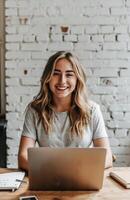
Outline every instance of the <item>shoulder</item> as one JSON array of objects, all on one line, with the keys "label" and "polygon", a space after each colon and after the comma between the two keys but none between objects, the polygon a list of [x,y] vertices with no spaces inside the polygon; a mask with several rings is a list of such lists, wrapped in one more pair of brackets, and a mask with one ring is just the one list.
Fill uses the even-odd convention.
[{"label": "shoulder", "polygon": [[29,117],[33,116],[36,117],[37,117],[38,114],[37,113],[35,109],[29,104],[26,108],[25,111],[25,115]]},{"label": "shoulder", "polygon": [[29,112],[30,113],[35,113],[35,109],[29,104],[29,106],[28,104],[25,110],[25,113]]},{"label": "shoulder", "polygon": [[90,110],[91,114],[93,114],[95,112],[100,110],[100,108],[99,104],[91,100],[89,100],[88,103]]}]

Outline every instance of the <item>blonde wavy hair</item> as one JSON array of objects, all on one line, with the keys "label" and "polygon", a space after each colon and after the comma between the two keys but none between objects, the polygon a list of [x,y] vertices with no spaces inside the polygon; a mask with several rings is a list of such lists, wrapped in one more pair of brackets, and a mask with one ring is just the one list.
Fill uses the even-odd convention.
[{"label": "blonde wavy hair", "polygon": [[69,112],[70,124],[70,131],[72,136],[75,134],[79,136],[83,136],[83,132],[84,126],[88,125],[90,118],[90,110],[87,98],[86,77],[81,65],[78,60],[76,56],[75,56],[70,52],[62,51],[58,51],[58,52],[51,56],[48,60],[42,75],[41,80],[41,85],[40,90],[36,97],[34,99],[29,105],[33,108],[35,109],[38,114],[39,118],[39,122],[42,121],[43,126],[47,135],[48,134],[50,133],[52,129],[52,124],[54,115],[53,114],[54,112],[52,108],[53,102],[52,94],[49,87],[49,81],[50,81],[54,71],[57,61],[63,58],[67,59],[72,65],[74,71],[76,75],[77,79],[76,87],[73,93],[72,92],[72,97],[71,108]]}]

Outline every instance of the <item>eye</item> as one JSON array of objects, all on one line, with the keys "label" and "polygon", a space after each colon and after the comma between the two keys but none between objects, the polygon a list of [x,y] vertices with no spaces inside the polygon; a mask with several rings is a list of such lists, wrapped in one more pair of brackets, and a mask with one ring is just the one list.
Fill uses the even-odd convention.
[{"label": "eye", "polygon": [[61,73],[57,72],[54,71],[53,75],[59,75]]},{"label": "eye", "polygon": [[71,73],[65,75],[68,77],[72,77],[73,75],[74,74],[69,74]]}]

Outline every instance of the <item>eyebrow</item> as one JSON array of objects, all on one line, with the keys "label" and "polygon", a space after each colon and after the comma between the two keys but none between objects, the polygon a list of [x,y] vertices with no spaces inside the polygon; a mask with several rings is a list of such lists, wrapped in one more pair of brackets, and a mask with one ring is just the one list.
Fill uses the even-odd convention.
[{"label": "eyebrow", "polygon": [[[67,72],[71,73],[74,73],[74,71],[72,70],[66,70],[65,72],[69,73]],[[58,69],[54,69],[54,71],[59,72],[60,72],[62,71]]]}]

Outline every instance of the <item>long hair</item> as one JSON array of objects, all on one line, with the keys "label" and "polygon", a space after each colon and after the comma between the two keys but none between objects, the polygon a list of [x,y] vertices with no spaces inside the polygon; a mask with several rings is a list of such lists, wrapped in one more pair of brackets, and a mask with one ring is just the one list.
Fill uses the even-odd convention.
[{"label": "long hair", "polygon": [[81,65],[78,60],[76,56],[75,56],[70,52],[62,51],[58,51],[58,52],[51,56],[48,60],[42,75],[41,80],[41,85],[40,90],[36,97],[34,99],[30,104],[31,107],[35,109],[38,114],[39,118],[39,122],[42,121],[43,126],[47,135],[48,134],[50,133],[52,129],[53,115],[54,117],[53,112],[54,112],[52,108],[53,101],[51,92],[49,88],[49,81],[50,81],[54,71],[57,61],[63,58],[67,59],[72,65],[74,71],[77,78],[76,88],[75,89],[72,94],[71,103],[71,108],[69,112],[70,124],[70,131],[72,136],[75,134],[79,136],[83,136],[83,130],[84,126],[88,125],[90,118],[90,110],[87,98],[86,77]]}]

